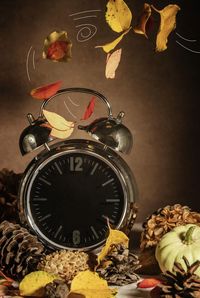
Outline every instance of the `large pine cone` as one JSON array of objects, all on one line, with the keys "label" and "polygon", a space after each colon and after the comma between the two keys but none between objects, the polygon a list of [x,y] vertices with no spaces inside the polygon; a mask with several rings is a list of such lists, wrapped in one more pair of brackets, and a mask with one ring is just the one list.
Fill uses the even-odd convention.
[{"label": "large pine cone", "polygon": [[141,250],[139,258],[142,265],[138,272],[142,274],[156,274],[161,273],[157,262],[155,258],[155,250],[156,246],[160,240],[166,233],[170,231],[177,226],[189,224],[195,224],[200,225],[200,213],[192,211],[188,206],[183,206],[179,204],[176,204],[171,206],[167,206],[159,209],[146,219],[146,220],[143,224],[144,229],[141,236],[141,241],[140,246]]},{"label": "large pine cone", "polygon": [[183,258],[184,260],[187,268],[186,272],[180,263],[175,262],[173,269],[173,273],[168,271],[164,274],[163,273],[164,282],[158,286],[159,290],[159,297],[170,298],[176,297],[177,298],[181,297],[190,298],[194,297],[195,298],[200,298],[200,277],[195,274],[195,271],[199,268],[200,264],[200,261],[197,261],[191,265],[190,266],[188,261],[184,256]]},{"label": "large pine cone", "polygon": [[17,207],[18,203],[18,199],[17,197],[19,185],[20,182],[22,177],[22,174],[17,174],[12,171],[6,170],[8,169],[4,169],[0,171],[0,222],[4,220],[7,220],[13,222],[19,222],[19,216]]},{"label": "large pine cone", "polygon": [[21,227],[20,225],[11,223],[7,221],[3,221],[0,225],[0,268],[6,275],[11,277],[14,279],[20,280],[28,273],[32,271],[36,270],[38,263],[42,256],[44,252],[44,248],[42,244],[38,241],[37,237],[30,234],[27,229]]}]

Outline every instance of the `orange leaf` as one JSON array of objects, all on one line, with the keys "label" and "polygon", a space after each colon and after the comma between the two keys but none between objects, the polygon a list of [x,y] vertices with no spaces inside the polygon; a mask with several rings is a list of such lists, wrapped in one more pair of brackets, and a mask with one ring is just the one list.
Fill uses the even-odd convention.
[{"label": "orange leaf", "polygon": [[92,97],[92,98],[89,103],[83,116],[82,120],[87,120],[92,114],[94,110],[95,104],[95,97]]},{"label": "orange leaf", "polygon": [[107,57],[107,59],[105,73],[106,78],[114,79],[115,77],[115,72],[118,67],[119,63],[120,63],[121,57],[122,49],[119,49],[115,51],[111,54],[108,54]]},{"label": "orange leaf", "polygon": [[47,85],[42,86],[34,89],[30,93],[33,98],[42,100],[47,99],[56,94],[57,92],[60,88],[62,82],[61,81],[57,81],[57,82]]}]

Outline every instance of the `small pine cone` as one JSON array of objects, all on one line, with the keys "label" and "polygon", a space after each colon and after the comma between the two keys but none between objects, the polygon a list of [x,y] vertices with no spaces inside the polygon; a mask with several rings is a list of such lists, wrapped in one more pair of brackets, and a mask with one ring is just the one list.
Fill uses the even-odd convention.
[{"label": "small pine cone", "polygon": [[67,298],[69,293],[69,289],[67,283],[65,281],[61,280],[54,280],[54,281],[50,283],[45,286],[45,292],[44,297],[47,298]]},{"label": "small pine cone", "polygon": [[175,262],[173,269],[173,273],[168,271],[164,274],[163,273],[164,282],[158,285],[160,297],[169,298],[174,298],[172,297],[180,298],[178,297],[190,298],[194,297],[195,298],[200,298],[200,277],[195,274],[195,272],[200,266],[200,261],[197,261],[191,265],[190,265],[188,261],[184,256],[183,258],[187,268],[186,272],[180,263]]},{"label": "small pine cone", "polygon": [[120,286],[129,284],[137,281],[139,278],[135,271],[140,267],[138,257],[135,255],[129,252],[128,248],[127,248],[123,245],[119,244],[121,245],[113,245],[109,253],[97,268],[96,270],[99,275],[107,281],[109,285],[115,285]]},{"label": "small pine cone", "polygon": [[15,280],[20,280],[28,273],[36,269],[39,261],[41,257],[44,252],[44,248],[42,244],[38,241],[37,237],[30,234],[27,229],[24,228],[17,224],[14,224],[7,221],[3,221],[0,225],[0,267],[7,276],[11,277]]},{"label": "small pine cone", "polygon": [[90,262],[88,253],[77,251],[59,250],[61,251],[57,251],[45,256],[38,265],[38,270],[42,270],[51,273],[56,274],[61,278],[65,279],[69,284],[73,278],[80,272],[89,269],[89,262]]},{"label": "small pine cone", "polygon": [[176,204],[172,206],[167,206],[163,208],[159,209],[155,212],[144,222],[143,226],[144,230],[141,236],[141,245],[140,243],[141,250],[152,247],[156,246],[164,234],[165,234],[177,226],[189,224],[195,224],[200,225],[200,213],[194,212],[187,206],[181,206],[180,204]]},{"label": "small pine cone", "polygon": [[12,171],[6,170],[8,169],[3,169],[0,173],[0,222],[7,220],[13,222],[19,222],[19,217],[17,205],[18,203],[18,199],[17,195],[20,181],[22,176],[22,174],[16,174]]}]

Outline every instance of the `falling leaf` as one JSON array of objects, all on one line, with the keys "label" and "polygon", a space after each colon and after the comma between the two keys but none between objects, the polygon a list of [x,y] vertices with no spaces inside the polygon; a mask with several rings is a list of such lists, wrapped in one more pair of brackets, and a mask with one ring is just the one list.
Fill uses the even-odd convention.
[{"label": "falling leaf", "polygon": [[122,0],[109,0],[107,4],[106,19],[107,22],[113,31],[118,32],[118,33],[126,30],[130,27],[132,19],[132,14],[129,8],[126,3]]},{"label": "falling leaf", "polygon": [[144,3],[143,11],[140,17],[139,16],[138,22],[134,29],[135,34],[136,33],[145,35],[145,37],[147,37],[146,30],[147,24],[149,19],[151,15],[151,7],[148,3]]},{"label": "falling leaf", "polygon": [[117,69],[120,62],[121,58],[122,49],[119,49],[115,51],[111,54],[107,54],[107,58],[106,65],[105,74],[106,78],[114,79],[115,78],[115,74],[116,70]]},{"label": "falling leaf", "polygon": [[111,42],[104,45],[99,46],[95,46],[95,48],[103,48],[103,50],[107,53],[108,53],[115,48],[120,41],[121,41],[125,34],[126,34],[130,31],[131,27],[127,30],[128,31],[123,32],[118,38]]},{"label": "falling leaf", "polygon": [[181,8],[177,5],[175,4],[172,4],[168,5],[161,10],[156,9],[152,4],[152,8],[161,15],[161,20],[159,30],[157,34],[156,43],[156,51],[160,51],[159,52],[166,50],[167,48],[168,37],[171,32],[176,28],[176,15],[180,9]]},{"label": "falling leaf", "polygon": [[67,62],[71,59],[72,55],[71,53],[72,43],[68,37],[67,32],[65,31],[54,31],[48,35],[44,42],[43,58],[45,59],[49,59],[55,62]]},{"label": "falling leaf", "polygon": [[109,252],[113,245],[124,244],[127,248],[129,243],[129,238],[121,231],[113,229],[110,228],[110,225],[109,227],[109,234],[105,244],[102,249],[98,256],[98,265],[104,259]]},{"label": "falling leaf", "polygon": [[72,281],[70,289],[70,295],[73,294],[79,294],[86,298],[110,298],[114,297],[116,293],[115,289],[111,290],[108,286],[107,281],[102,278],[101,279],[97,273],[87,270],[82,272],[78,273]]},{"label": "falling leaf", "polygon": [[91,116],[94,111],[95,105],[95,97],[92,97],[92,98],[89,103],[83,116],[82,120],[86,120]]},{"label": "falling leaf", "polygon": [[68,128],[67,130],[60,130],[53,128],[52,129],[50,135],[59,139],[65,139],[67,138],[73,133],[74,127],[70,127],[72,128]]},{"label": "falling leaf", "polygon": [[70,128],[74,127],[74,122],[68,121],[63,117],[59,115],[56,113],[45,110],[43,110],[43,113],[45,117],[51,126],[56,129],[62,131],[64,131]]},{"label": "falling leaf", "polygon": [[30,93],[33,98],[42,100],[47,99],[56,94],[57,92],[60,88],[62,82],[61,81],[57,81],[57,82],[50,84],[46,85],[33,89]]}]

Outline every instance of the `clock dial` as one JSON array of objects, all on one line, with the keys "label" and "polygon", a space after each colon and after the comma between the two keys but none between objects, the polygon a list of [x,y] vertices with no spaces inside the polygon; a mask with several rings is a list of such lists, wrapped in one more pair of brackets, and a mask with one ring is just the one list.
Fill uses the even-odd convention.
[{"label": "clock dial", "polygon": [[53,245],[58,247],[79,248],[91,247],[104,241],[108,230],[107,219],[112,226],[117,226],[121,220],[124,213],[125,203],[124,192],[120,176],[109,161],[98,157],[94,154],[73,152],[65,152],[60,155],[52,157],[35,172],[29,185],[27,205],[29,216],[34,223],[40,235]]}]

